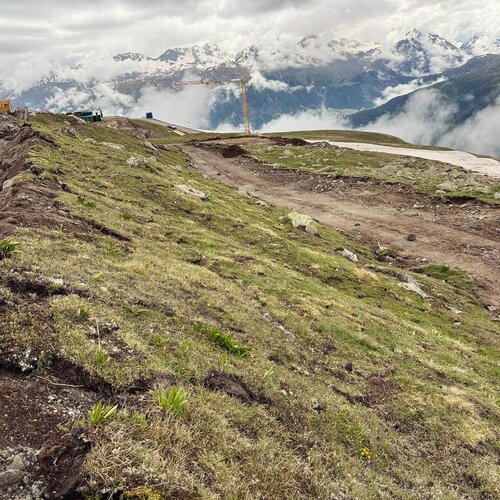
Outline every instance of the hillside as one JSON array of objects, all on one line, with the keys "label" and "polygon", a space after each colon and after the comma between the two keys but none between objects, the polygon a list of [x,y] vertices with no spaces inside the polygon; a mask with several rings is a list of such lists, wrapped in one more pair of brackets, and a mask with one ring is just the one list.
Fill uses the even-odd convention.
[{"label": "hillside", "polygon": [[349,116],[349,121],[353,127],[363,127],[385,116],[394,116],[405,112],[411,99],[430,90],[437,92],[440,99],[434,98],[437,107],[451,106],[456,109],[446,120],[447,130],[451,130],[488,106],[494,105],[500,94],[500,55],[484,55],[470,60],[461,67],[443,72],[446,80],[432,85],[424,89],[415,91],[411,93],[397,97],[378,107],[357,112]]},{"label": "hillside", "polygon": [[[208,135],[178,137],[164,128],[124,119],[102,124],[83,124],[68,116],[39,113],[23,122],[0,116],[0,408],[0,498],[326,498],[494,498],[499,487],[498,318],[475,294],[477,285],[467,273],[442,265],[406,266],[389,247],[377,253],[328,226],[265,200],[243,186],[236,190],[206,173],[189,152],[195,149],[226,158],[241,153],[233,143],[179,144],[190,139],[208,139]],[[282,145],[245,145],[255,155],[280,155],[285,169],[289,149]],[[478,237],[495,216],[494,205],[472,200],[469,211],[484,210],[489,218],[477,221]],[[348,185],[350,176],[373,176],[373,172],[354,172],[358,157],[338,177]],[[445,203],[440,197],[432,199],[431,213]],[[421,187],[412,184],[401,195],[407,198]],[[351,184],[365,190],[361,177]],[[382,141],[399,142],[385,135]]]}]

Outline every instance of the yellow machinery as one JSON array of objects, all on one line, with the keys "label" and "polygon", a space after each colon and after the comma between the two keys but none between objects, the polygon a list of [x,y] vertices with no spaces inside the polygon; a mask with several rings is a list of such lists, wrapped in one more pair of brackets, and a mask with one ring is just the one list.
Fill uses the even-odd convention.
[{"label": "yellow machinery", "polygon": [[0,113],[11,112],[12,110],[11,105],[11,101],[9,100],[0,100]]}]

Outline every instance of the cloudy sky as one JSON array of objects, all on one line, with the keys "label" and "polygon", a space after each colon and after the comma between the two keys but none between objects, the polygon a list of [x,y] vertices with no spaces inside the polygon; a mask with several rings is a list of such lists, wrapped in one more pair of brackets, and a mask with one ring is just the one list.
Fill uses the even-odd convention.
[{"label": "cloudy sky", "polygon": [[156,57],[167,48],[208,41],[219,43],[230,49],[239,49],[257,40],[276,35],[302,35],[332,30],[340,36],[352,37],[365,41],[390,41],[414,27],[431,32],[436,32],[452,40],[463,39],[475,33],[483,33],[499,37],[500,2],[496,0],[70,0],[1,0],[0,61],[3,65],[36,60],[42,65],[46,61],[71,62],[72,58],[94,51],[116,52],[137,51]]}]

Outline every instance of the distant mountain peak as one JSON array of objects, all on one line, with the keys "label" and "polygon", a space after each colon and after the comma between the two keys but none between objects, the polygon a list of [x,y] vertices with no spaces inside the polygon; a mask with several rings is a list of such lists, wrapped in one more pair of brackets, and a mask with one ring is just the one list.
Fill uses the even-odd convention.
[{"label": "distant mountain peak", "polygon": [[127,61],[125,60],[137,61],[152,60],[151,58],[143,54],[135,52],[127,52],[125,53],[121,53],[114,56],[113,59],[116,61]]}]

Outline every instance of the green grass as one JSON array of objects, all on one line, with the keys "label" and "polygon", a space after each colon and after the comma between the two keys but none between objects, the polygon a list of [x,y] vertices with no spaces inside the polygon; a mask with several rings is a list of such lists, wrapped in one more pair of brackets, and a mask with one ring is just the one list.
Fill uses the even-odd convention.
[{"label": "green grass", "polygon": [[[498,349],[499,327],[466,288],[453,282],[449,276],[414,274],[430,298],[425,299],[400,287],[397,278],[369,271],[363,265],[377,262],[375,255],[328,227],[320,227],[318,237],[293,228],[285,218],[288,211],[276,206],[263,211],[254,200],[199,174],[173,145],[151,160],[140,139],[120,131],[91,125],[75,125],[79,137],[124,145],[122,151],[68,137],[59,131],[67,118],[39,113],[31,118],[34,127],[57,140],[58,148],[36,148],[29,159],[44,169],[41,178],[64,181],[72,192],[60,192],[56,202],[75,218],[82,217],[125,237],[119,240],[98,230],[76,233],[60,228],[18,228],[12,236],[24,251],[0,262],[1,274],[15,273],[31,281],[61,278],[70,294],[53,294],[41,302],[25,301],[2,283],[0,295],[17,306],[2,309],[0,357],[28,352],[39,356],[41,371],[52,356],[63,356],[121,390],[136,381],[162,375],[189,394],[189,408],[180,419],[162,410],[154,397],[159,387],[134,397],[120,396],[120,410],[92,436],[92,448],[85,461],[89,495],[113,491],[131,492],[139,487],[164,497],[247,498],[493,498],[498,488]],[[256,397],[249,401],[207,387],[203,380],[222,366],[230,384],[241,379]],[[210,195],[207,201],[188,198],[174,188],[185,182]],[[144,157],[154,169],[134,168],[125,163],[130,156]],[[342,247],[355,251],[361,261],[355,264],[337,253]],[[96,204],[96,210],[82,205],[73,192]]]},{"label": "green grass", "polygon": [[438,150],[449,150],[449,148],[432,146],[418,145],[406,142],[398,137],[386,134],[373,132],[367,132],[356,130],[315,130],[311,131],[300,131],[264,134],[285,137],[297,137],[306,139],[329,140],[336,142],[356,142],[371,143],[399,147],[409,147],[421,149]]},{"label": "green grass", "polygon": [[168,392],[164,389],[159,390],[155,395],[155,401],[164,413],[170,413],[176,416],[184,416],[187,408],[187,403],[188,399],[186,391],[182,388],[172,387]]},{"label": "green grass", "polygon": [[[325,175],[333,175],[355,177],[368,177],[391,183],[401,183],[412,187],[419,191],[434,195],[440,189],[446,196],[457,197],[469,197],[495,204],[500,204],[500,200],[495,198],[495,193],[500,192],[500,182],[495,178],[464,170],[460,167],[433,161],[375,152],[367,152],[344,149],[323,149],[308,147],[272,146],[265,143],[244,146],[254,158],[279,168],[321,173]],[[443,183],[447,188],[443,192]]]},{"label": "green grass", "polygon": [[9,258],[20,252],[19,247],[20,243],[9,238],[0,240],[0,260],[2,259]]},{"label": "green grass", "polygon": [[96,406],[89,411],[88,420],[91,426],[96,426],[108,423],[114,416],[116,414],[118,407],[117,405],[112,406],[110,405],[104,405],[103,403],[99,402]]}]

